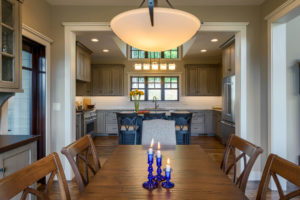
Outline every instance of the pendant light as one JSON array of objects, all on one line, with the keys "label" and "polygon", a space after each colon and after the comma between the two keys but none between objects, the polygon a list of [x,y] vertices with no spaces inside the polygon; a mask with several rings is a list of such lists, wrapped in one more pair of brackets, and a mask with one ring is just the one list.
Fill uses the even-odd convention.
[{"label": "pendant light", "polygon": [[148,0],[148,8],[141,8],[145,1],[143,1],[139,8],[127,11],[119,14],[113,18],[110,24],[113,31],[119,38],[129,45],[141,50],[155,52],[159,52],[178,47],[193,37],[200,27],[200,22],[198,18],[187,12],[176,9],[166,0],[170,8],[153,7],[157,4],[157,0]]}]

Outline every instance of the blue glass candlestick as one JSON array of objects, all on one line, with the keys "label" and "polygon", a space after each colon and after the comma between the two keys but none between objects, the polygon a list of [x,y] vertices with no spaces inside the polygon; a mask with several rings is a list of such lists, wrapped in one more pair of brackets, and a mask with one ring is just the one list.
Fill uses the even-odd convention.
[{"label": "blue glass candlestick", "polygon": [[159,157],[156,156],[157,171],[157,175],[154,177],[155,181],[160,182],[165,180],[165,178],[162,174],[161,176],[162,169],[161,171],[162,156],[160,157]]},{"label": "blue glass candlestick", "polygon": [[164,169],[165,173],[165,176],[166,182],[164,182],[162,183],[162,187],[167,188],[165,189],[172,188],[173,188],[175,184],[171,182],[170,181],[171,177],[171,173],[172,169],[169,170],[171,171],[167,171],[166,169]]},{"label": "blue glass candlestick", "polygon": [[154,181],[153,172],[153,166],[152,168],[153,162],[153,154],[150,154],[148,153],[148,180],[147,182],[143,183],[143,186],[145,189],[152,190],[158,187],[158,183]]}]

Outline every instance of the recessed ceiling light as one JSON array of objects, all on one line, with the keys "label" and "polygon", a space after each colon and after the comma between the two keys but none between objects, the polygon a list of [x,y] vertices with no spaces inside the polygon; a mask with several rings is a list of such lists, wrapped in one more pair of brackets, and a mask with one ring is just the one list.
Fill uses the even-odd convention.
[{"label": "recessed ceiling light", "polygon": [[103,49],[102,52],[107,53],[109,52],[109,49]]},{"label": "recessed ceiling light", "polygon": [[212,39],[211,38],[211,42],[216,42],[220,41],[216,38]]},{"label": "recessed ceiling light", "polygon": [[206,49],[202,49],[201,52],[204,53],[208,51]]},{"label": "recessed ceiling light", "polygon": [[92,38],[91,41],[97,43],[95,42],[99,42],[99,39],[97,38]]}]

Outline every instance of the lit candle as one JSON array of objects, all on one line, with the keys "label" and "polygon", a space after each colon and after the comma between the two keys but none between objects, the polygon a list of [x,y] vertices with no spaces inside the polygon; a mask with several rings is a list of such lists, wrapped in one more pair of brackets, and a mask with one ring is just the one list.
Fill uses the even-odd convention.
[{"label": "lit candle", "polygon": [[166,168],[166,172],[170,172],[171,171],[170,160],[168,157]]},{"label": "lit candle", "polygon": [[154,143],[154,139],[152,139],[151,142],[150,147],[148,151],[148,154],[153,154],[153,149],[152,148]]},{"label": "lit candle", "polygon": [[158,147],[157,154],[157,158],[161,158],[160,144],[160,142],[158,142]]}]

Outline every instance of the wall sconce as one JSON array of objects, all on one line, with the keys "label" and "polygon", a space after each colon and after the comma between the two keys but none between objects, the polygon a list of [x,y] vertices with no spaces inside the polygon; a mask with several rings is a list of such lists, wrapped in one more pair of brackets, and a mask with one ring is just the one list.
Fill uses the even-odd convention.
[{"label": "wall sconce", "polygon": [[148,63],[144,63],[143,66],[143,70],[150,70],[150,64]]},{"label": "wall sconce", "polygon": [[138,63],[137,63],[134,65],[135,69],[136,70],[142,70],[142,64]]},{"label": "wall sconce", "polygon": [[163,63],[164,64],[160,64],[160,70],[167,70],[167,64]]},{"label": "wall sconce", "polygon": [[169,64],[169,70],[175,70],[176,69],[176,65],[173,63],[171,64]]},{"label": "wall sconce", "polygon": [[158,70],[159,68],[159,67],[158,63],[152,63],[151,67],[153,71],[154,70]]}]

